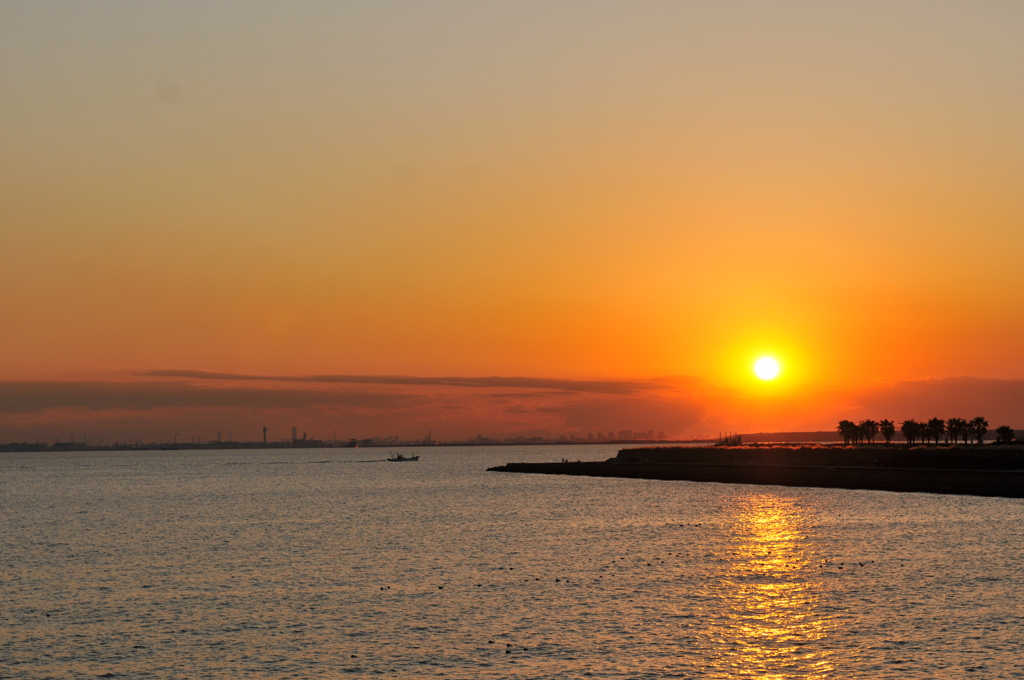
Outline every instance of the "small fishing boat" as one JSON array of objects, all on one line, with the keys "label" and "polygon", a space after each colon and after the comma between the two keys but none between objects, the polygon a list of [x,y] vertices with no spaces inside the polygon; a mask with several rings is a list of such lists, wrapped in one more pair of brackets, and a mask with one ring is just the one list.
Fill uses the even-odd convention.
[{"label": "small fishing boat", "polygon": [[386,459],[386,460],[390,462],[402,462],[419,461],[419,455],[411,456],[405,456],[400,452],[394,456]]}]

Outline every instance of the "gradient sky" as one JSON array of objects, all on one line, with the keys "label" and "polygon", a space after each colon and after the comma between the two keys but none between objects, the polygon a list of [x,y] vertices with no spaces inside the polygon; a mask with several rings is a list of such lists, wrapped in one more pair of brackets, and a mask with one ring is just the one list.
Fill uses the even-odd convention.
[{"label": "gradient sky", "polygon": [[[335,425],[353,436],[413,432],[437,422],[448,436],[544,428],[554,431],[650,427],[681,435],[728,429],[830,429],[835,418],[976,415],[986,407],[1024,416],[1024,401],[995,398],[1024,379],[1024,247],[1024,5],[1012,2],[688,3],[52,3],[0,2],[0,439],[115,429],[134,419],[143,433],[210,428],[230,418],[202,399],[150,404],[138,389],[278,393],[274,403],[236,396],[217,403],[250,430],[276,412],[279,429],[300,418],[322,437]],[[275,376],[516,376],[567,382],[484,408],[500,386],[216,380],[160,370]],[[784,373],[771,385],[756,384],[750,365],[765,354],[780,358]],[[933,401],[967,378],[980,390],[977,402]],[[633,384],[615,397],[578,388],[580,380]],[[121,390],[113,403],[73,397],[87,387]],[[284,389],[330,397],[316,404],[289,400]]]}]

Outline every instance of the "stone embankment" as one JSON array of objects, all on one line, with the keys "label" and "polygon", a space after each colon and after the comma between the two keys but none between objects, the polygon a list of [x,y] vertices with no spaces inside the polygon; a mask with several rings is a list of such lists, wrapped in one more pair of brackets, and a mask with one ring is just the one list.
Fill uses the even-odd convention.
[{"label": "stone embankment", "polygon": [[616,457],[602,462],[512,463],[490,469],[491,471],[752,484],[935,493],[1024,498],[1024,446],[908,447],[786,447],[752,446],[695,448],[677,447],[622,449]]}]

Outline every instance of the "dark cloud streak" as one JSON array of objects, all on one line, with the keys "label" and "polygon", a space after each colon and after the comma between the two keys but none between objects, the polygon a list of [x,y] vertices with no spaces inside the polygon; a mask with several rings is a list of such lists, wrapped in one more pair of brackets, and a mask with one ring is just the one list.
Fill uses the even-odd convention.
[{"label": "dark cloud streak", "polygon": [[137,373],[141,377],[159,377],[202,380],[293,382],[336,384],[371,384],[405,386],[442,386],[476,388],[510,387],[614,394],[631,394],[665,387],[657,382],[631,381],[592,381],[518,377],[428,377],[373,375],[328,375],[292,376],[252,375],[188,370],[153,370]]},{"label": "dark cloud streak", "polygon": [[21,413],[61,408],[82,408],[96,411],[117,409],[142,410],[161,408],[243,408],[267,409],[340,406],[385,409],[411,408],[430,402],[425,395],[402,393],[343,392],[338,390],[203,387],[181,383],[60,382],[38,381],[28,382],[0,381],[0,412]]}]

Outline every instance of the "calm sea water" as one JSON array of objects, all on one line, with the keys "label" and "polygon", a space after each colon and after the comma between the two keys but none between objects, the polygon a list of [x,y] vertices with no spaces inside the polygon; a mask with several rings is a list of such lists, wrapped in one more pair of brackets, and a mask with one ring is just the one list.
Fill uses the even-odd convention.
[{"label": "calm sea water", "polygon": [[1024,677],[1024,502],[1017,500],[878,492],[486,473],[486,467],[504,462],[610,458],[616,447],[429,448],[417,463],[360,462],[386,457],[382,449],[203,452],[8,454],[0,455],[0,569],[0,678],[316,678],[359,677],[404,678],[999,678]]}]

